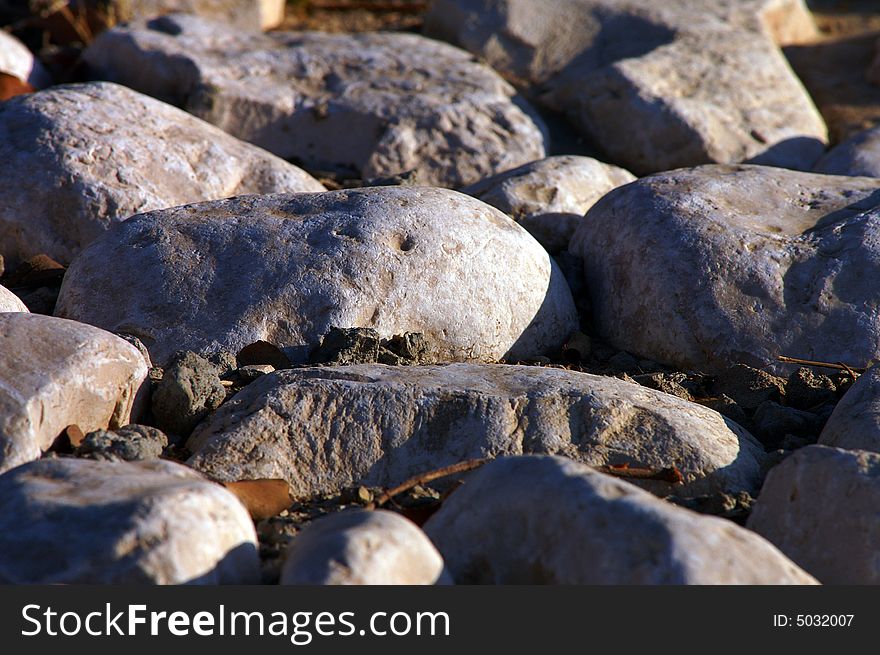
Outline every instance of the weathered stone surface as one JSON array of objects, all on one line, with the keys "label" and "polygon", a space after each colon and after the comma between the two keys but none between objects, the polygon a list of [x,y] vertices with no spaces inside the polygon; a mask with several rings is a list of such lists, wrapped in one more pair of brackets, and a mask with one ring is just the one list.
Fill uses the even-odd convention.
[{"label": "weathered stone surface", "polygon": [[423,528],[445,558],[447,566],[457,583],[532,584],[811,584],[815,581],[762,538],[726,520],[694,513],[664,502],[627,483],[561,457],[511,457],[493,461],[468,476],[464,486],[453,493]]},{"label": "weathered stone surface", "polygon": [[860,365],[870,357],[880,358],[880,330],[875,309],[880,297],[873,281],[880,259],[880,197],[875,179],[826,176],[765,167],[745,166],[707,166],[655,175],[612,191],[592,208],[572,238],[571,252],[583,258],[586,283],[592,303],[594,325],[613,345],[658,361],[711,372],[739,363],[780,371],[777,355]]},{"label": "weathered stone surface", "polygon": [[118,337],[91,326],[36,314],[18,313],[0,313],[0,472],[40,457],[41,451],[47,449],[67,426],[74,424],[85,432],[128,424],[134,409],[135,416],[143,404],[141,388],[147,374],[146,364],[135,348]]},{"label": "weathered stone surface", "polygon": [[82,442],[76,449],[75,454],[80,457],[85,457],[93,459],[102,459],[131,461],[155,459],[161,456],[168,443],[167,435],[156,428],[144,425],[131,424],[112,431],[100,430],[91,432],[85,436]]},{"label": "weathered stone surface", "polygon": [[855,384],[844,394],[823,429],[818,444],[851,450],[862,450],[880,453],[880,367],[874,365],[869,371],[859,377]]},{"label": "weathered stone surface", "polygon": [[237,28],[248,30],[269,29],[279,26],[284,19],[285,0],[138,0],[134,2],[127,0],[85,0],[86,4],[102,6],[105,12],[109,8],[115,23],[121,23],[143,18],[151,18],[175,12],[182,12],[202,16],[209,19],[227,23]]},{"label": "weathered stone surface", "polygon": [[51,80],[47,72],[26,46],[14,36],[0,29],[0,73],[5,73],[14,76],[20,80],[28,83],[34,87],[41,88],[51,84]]},{"label": "weathered stone surface", "polygon": [[830,150],[816,165],[815,172],[832,175],[880,177],[880,125],[860,132]]},{"label": "weathered stone surface", "polygon": [[538,3],[531,0],[438,0],[426,18],[427,33],[459,44],[514,78],[535,85],[534,90],[550,108],[565,112],[576,127],[600,144],[613,161],[639,174],[713,162],[730,163],[748,161],[808,170],[822,153],[827,134],[823,120],[771,37],[787,42],[813,37],[817,32],[801,0],[727,0],[656,1],[652,0],[556,0]]},{"label": "weathered stone surface", "polygon": [[449,583],[450,579],[444,570],[443,559],[429,539],[415,524],[398,514],[386,511],[349,510],[321,518],[308,525],[294,540],[289,550],[281,573],[280,584],[331,585],[424,585]]},{"label": "weathered stone surface", "polygon": [[475,199],[445,189],[382,187],[359,190],[237,198],[149,213],[132,218],[92,244],[69,269],[57,303],[57,314],[139,336],[148,348],[155,363],[162,365],[176,350],[191,350],[204,355],[220,350],[234,352],[261,339],[280,346],[293,363],[303,363],[331,327],[373,327],[383,337],[419,331],[435,346],[439,361],[472,359],[525,358],[560,346],[578,324],[568,286],[544,249],[508,217]]},{"label": "weathered stone surface", "polygon": [[577,156],[556,156],[537,161],[494,176],[467,187],[462,191],[504,211],[525,228],[551,253],[567,248],[572,234],[588,209],[605,194],[613,189],[636,179],[632,174],[621,168],[600,162],[592,158]]},{"label": "weathered stone surface", "polygon": [[28,312],[26,305],[15,294],[4,287],[0,286],[0,312]]},{"label": "weathered stone surface", "polygon": [[304,368],[275,372],[252,383],[197,427],[187,445],[194,454],[188,464],[217,479],[284,478],[290,482],[292,493],[303,496],[333,492],[351,485],[393,486],[417,474],[471,458],[534,453],[560,454],[593,465],[623,465],[661,469],[674,466],[682,473],[685,485],[643,480],[644,487],[661,494],[696,495],[725,491],[758,491],[765,457],[763,449],[745,430],[704,407],[616,379],[557,369],[502,365],[454,364],[446,366],[390,367],[380,365]]},{"label": "weathered stone surface", "polygon": [[458,187],[545,156],[544,134],[532,112],[500,76],[459,49],[412,34],[247,33],[190,16],[174,15],[151,21],[138,21],[103,33],[83,55],[96,76],[118,82],[176,104],[236,136],[313,169],[329,170],[366,179],[415,170],[423,184]]},{"label": "weathered stone surface", "polygon": [[786,405],[804,410],[812,410],[827,403],[835,402],[836,398],[837,386],[829,376],[816,373],[808,367],[801,367],[790,375],[786,383],[784,393]]},{"label": "weathered stone surface", "polygon": [[166,431],[183,436],[188,436],[198,422],[222,403],[226,395],[216,367],[206,360],[193,352],[184,352],[176,355],[164,371],[163,376],[154,389],[151,399],[153,417],[157,426]]},{"label": "weathered stone surface", "polygon": [[44,253],[63,263],[68,262],[86,245],[110,227],[136,213],[239,194],[256,193],[321,191],[325,188],[307,173],[268,153],[236,139],[182,111],[125,88],[104,82],[55,87],[35,94],[15,98],[0,105],[0,177],[6,181],[0,188],[0,243],[8,266],[37,253]]},{"label": "weathered stone surface", "polygon": [[877,545],[880,540],[880,519],[877,509],[880,504],[880,455],[863,451],[852,451],[820,446],[809,446],[798,450],[771,470],[747,524],[748,528],[765,537],[795,562],[825,584],[880,584],[880,560],[877,556]]},{"label": "weathered stone surface", "polygon": [[73,459],[48,459],[26,464],[0,476],[0,583],[9,584],[250,584],[260,581],[255,532],[248,513],[234,495],[183,466],[165,461],[138,462],[101,462]]},{"label": "weathered stone surface", "polygon": [[781,405],[771,401],[766,401],[757,408],[753,419],[755,436],[770,447],[779,446],[787,436],[804,437],[811,437],[815,439],[822,427],[821,420],[816,414]]}]

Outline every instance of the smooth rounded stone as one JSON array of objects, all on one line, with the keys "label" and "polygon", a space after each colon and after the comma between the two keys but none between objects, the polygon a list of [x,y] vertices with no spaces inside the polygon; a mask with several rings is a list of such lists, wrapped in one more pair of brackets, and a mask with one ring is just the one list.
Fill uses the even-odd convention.
[{"label": "smooth rounded stone", "polygon": [[88,247],[67,272],[55,313],[140,337],[156,363],[162,366],[176,350],[191,350],[205,356],[222,349],[232,353],[261,340],[280,346],[292,364],[304,363],[332,327],[372,327],[384,338],[409,332],[421,332],[441,361],[523,359],[560,347],[577,326],[577,317],[567,283],[544,249],[524,230],[501,212],[473,198],[443,189],[407,187],[380,187],[336,192],[243,197],[142,214],[123,223]]},{"label": "smooth rounded stone", "polygon": [[464,486],[454,492],[423,527],[442,555],[456,583],[529,584],[815,584],[815,580],[760,537],[724,519],[696,514],[661,500],[632,485],[562,457],[519,456],[495,460],[467,477]]},{"label": "smooth rounded stone", "polygon": [[880,178],[880,125],[858,133],[833,148],[823,157],[819,161],[814,169],[815,172],[832,175],[860,176]]},{"label": "smooth rounded stone", "polygon": [[186,445],[193,454],[187,463],[215,479],[285,478],[293,494],[303,496],[336,492],[345,487],[359,485],[391,487],[421,473],[469,459],[536,453],[560,454],[591,465],[626,465],[658,469],[676,466],[685,481],[682,486],[660,481],[638,481],[645,488],[662,495],[699,496],[721,491],[757,493],[767,455],[755,439],[739,426],[711,410],[641,386],[611,378],[558,369],[508,365],[454,364],[443,366],[395,367],[374,364],[292,369],[265,375],[245,388],[198,426]]},{"label": "smooth rounded stone", "polygon": [[867,372],[860,376],[853,386],[847,391],[838,403],[819,436],[818,444],[851,450],[862,450],[880,453],[880,367],[872,366]]},{"label": "smooth rounded stone", "polygon": [[846,450],[817,445],[800,448],[770,471],[746,526],[770,541],[795,562],[825,584],[880,584],[880,560],[877,556],[877,545],[880,540],[880,455],[858,450]]},{"label": "smooth rounded stone", "polygon": [[18,296],[4,287],[0,285],[0,313],[7,312],[27,312],[29,311],[27,307]]},{"label": "smooth rounded stone", "polygon": [[184,12],[223,22],[244,30],[271,29],[281,24],[284,18],[285,8],[285,0],[135,0],[87,0],[88,4],[103,6],[104,10],[109,7],[115,23],[121,23],[143,18],[152,18],[169,13]]},{"label": "smooth rounded stone", "polygon": [[65,458],[40,460],[19,467],[0,476],[0,582],[10,584],[252,584],[260,581],[256,534],[248,512],[232,493],[181,465],[161,460],[132,463]]},{"label": "smooth rounded stone", "polygon": [[147,366],[139,352],[124,340],[97,328],[67,320],[27,313],[0,313],[0,473],[40,457],[42,451],[48,449],[67,426],[76,425],[85,433],[99,429],[115,428],[129,423],[132,416],[137,417],[145,403]]},{"label": "smooth rounded stone", "polygon": [[287,585],[418,585],[447,584],[451,581],[444,569],[443,559],[426,535],[411,521],[395,513],[382,510],[349,510],[323,517],[307,525],[295,538],[289,549],[281,572],[280,583]]},{"label": "smooth rounded stone", "polygon": [[167,436],[160,430],[151,426],[132,424],[111,431],[101,430],[94,431],[87,434],[75,451],[76,456],[94,459],[103,459],[131,461],[155,459],[160,457],[165,449],[169,444]]},{"label": "smooth rounded stone", "polygon": [[413,170],[422,184],[457,188],[545,156],[545,134],[539,118],[499,75],[466,52],[417,35],[397,33],[334,34],[311,32],[246,33],[192,16],[176,15],[150,21],[137,21],[102,33],[83,55],[95,76],[121,83],[177,105],[236,136],[307,167],[365,179],[385,177]]},{"label": "smooth rounded stone", "polygon": [[50,76],[40,63],[23,43],[14,36],[0,29],[0,73],[11,75],[36,88],[42,88],[48,86],[52,83]]},{"label": "smooth rounded stone", "polygon": [[426,18],[426,32],[464,47],[514,79],[531,84],[533,93],[549,108],[566,114],[574,126],[601,146],[611,160],[638,174],[708,163],[733,163],[745,161],[809,170],[824,151],[828,131],[817,109],[771,37],[789,41],[816,35],[816,30],[802,0],[685,0],[553,0],[541,3],[530,0],[437,0]]},{"label": "smooth rounded stone", "polygon": [[781,355],[861,366],[868,358],[880,358],[880,331],[875,308],[880,300],[873,276],[880,275],[880,196],[875,179],[825,176],[766,167],[717,165],[674,171],[645,178],[610,192],[592,208],[571,239],[570,252],[582,258],[595,329],[616,347],[684,369],[714,371],[742,363],[780,373],[785,367],[776,360]]},{"label": "smooth rounded stone", "polygon": [[162,379],[157,383],[151,397],[151,405],[153,417],[158,427],[175,435],[188,436],[195,426],[210,412],[216,409],[225,399],[226,393],[220,379],[218,368],[192,351],[176,354],[163,373]]},{"label": "smooth rounded stone", "polygon": [[505,212],[521,225],[552,254],[567,248],[572,234],[588,209],[606,193],[617,187],[635,180],[635,176],[623,169],[587,157],[566,155],[546,158],[494,176],[467,187],[463,191]]},{"label": "smooth rounded stone", "polygon": [[123,87],[106,83],[88,83],[56,87],[0,104],[0,177],[6,181],[0,188],[0,245],[8,266],[36,254],[45,254],[62,263],[69,263],[80,250],[114,224],[140,212],[248,193],[324,191],[323,185],[302,170],[254,146],[244,143],[180,110]]}]

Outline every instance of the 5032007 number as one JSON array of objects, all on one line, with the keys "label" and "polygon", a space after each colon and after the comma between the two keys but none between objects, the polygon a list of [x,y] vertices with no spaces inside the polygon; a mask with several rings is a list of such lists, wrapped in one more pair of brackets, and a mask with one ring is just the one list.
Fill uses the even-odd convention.
[{"label": "5032007 number", "polygon": [[854,618],[854,614],[798,614],[793,616],[782,614],[775,614],[773,617],[773,623],[774,627],[851,627]]}]

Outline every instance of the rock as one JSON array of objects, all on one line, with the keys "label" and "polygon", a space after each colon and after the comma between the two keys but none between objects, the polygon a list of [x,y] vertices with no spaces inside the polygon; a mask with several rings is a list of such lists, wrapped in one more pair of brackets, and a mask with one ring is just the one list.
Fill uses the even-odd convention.
[{"label": "rock", "polygon": [[866,74],[867,80],[873,84],[880,86],[880,41],[877,41],[876,47],[876,53]]},{"label": "rock", "polygon": [[426,18],[426,32],[464,47],[514,79],[529,85],[543,104],[566,115],[581,132],[600,145],[613,161],[639,174],[707,163],[734,163],[744,161],[808,170],[822,154],[828,136],[823,120],[774,41],[801,41],[818,35],[802,0],[725,0],[658,1],[654,0],[556,0],[538,3],[528,0],[437,0]]},{"label": "rock", "polygon": [[613,189],[637,179],[626,170],[587,157],[566,155],[546,158],[496,175],[463,189],[464,192],[496,207],[513,218],[535,237],[550,253],[566,250],[575,228],[589,208],[604,195]]},{"label": "rock", "polygon": [[743,410],[738,403],[728,396],[721,394],[718,397],[702,398],[694,401],[730,419],[739,425],[747,428],[752,424]]},{"label": "rock", "polygon": [[52,83],[50,76],[39,62],[22,42],[12,35],[0,29],[0,73],[11,75],[36,88],[42,88],[48,86]]},{"label": "rock", "polygon": [[457,188],[545,156],[544,125],[510,85],[486,65],[475,62],[468,53],[417,35],[398,33],[344,34],[305,32],[247,33],[192,16],[176,15],[117,27],[101,34],[83,55],[95,76],[115,81],[175,104],[236,136],[307,167],[365,179],[416,171],[424,184]]},{"label": "rock", "polygon": [[785,394],[785,380],[762,370],[741,364],[737,364],[722,371],[716,376],[712,387],[722,395],[730,397],[742,408],[751,412],[768,401],[779,401]]},{"label": "rock", "polygon": [[113,225],[136,213],[240,194],[255,193],[322,191],[324,187],[307,173],[253,146],[246,144],[179,110],[125,88],[103,82],[56,87],[0,104],[0,178],[7,181],[0,189],[0,238],[8,266],[39,252],[66,264],[86,245]]},{"label": "rock", "polygon": [[380,338],[378,332],[372,328],[339,328],[331,325],[330,330],[323,336],[319,345],[310,355],[310,362],[335,365],[344,365],[366,363],[374,363],[378,361],[380,344]]},{"label": "rock", "polygon": [[465,195],[441,189],[386,187],[323,193],[234,198],[144,214],[128,220],[91,245],[68,270],[55,313],[112,329],[135,332],[149,349],[155,363],[162,364],[178,349],[192,350],[204,356],[221,349],[235,352],[260,339],[280,346],[293,364],[304,363],[332,326],[373,328],[383,337],[419,331],[436,349],[437,360],[523,358],[560,347],[578,323],[568,286],[544,249],[503,213]]},{"label": "rock", "polygon": [[786,405],[804,410],[812,410],[824,404],[835,402],[837,389],[833,380],[828,375],[816,375],[810,368],[800,367],[790,375],[786,383],[784,393]]},{"label": "rock", "polygon": [[4,287],[0,285],[0,313],[7,312],[28,312],[28,309],[18,296]]},{"label": "rock", "polygon": [[85,0],[87,5],[109,7],[112,12],[113,24],[127,22],[138,19],[153,18],[170,13],[181,12],[200,16],[225,23],[243,30],[266,30],[279,26],[284,19],[285,7],[285,0],[140,0],[135,1],[125,0]]},{"label": "rock", "polygon": [[689,401],[693,401],[693,396],[681,383],[687,380],[687,375],[683,373],[674,373],[670,374],[658,373],[644,374],[635,376],[634,379],[640,385],[675,396],[683,400]]},{"label": "rock", "polygon": [[193,352],[183,352],[174,356],[152,394],[152,413],[157,426],[163,430],[186,437],[199,422],[210,412],[216,409],[225,400],[226,394],[217,370],[211,363]]},{"label": "rock", "polygon": [[234,370],[234,381],[238,384],[243,386],[249,384],[262,376],[275,371],[276,369],[270,365],[248,365]]},{"label": "rock", "polygon": [[880,539],[880,522],[877,511],[880,501],[880,455],[863,451],[851,451],[821,446],[808,446],[797,451],[771,470],[747,524],[748,528],[765,537],[794,561],[825,584],[880,584],[880,561],[877,557],[877,544]]},{"label": "rock", "polygon": [[0,313],[0,473],[39,457],[67,426],[75,424],[85,432],[128,424],[132,416],[136,417],[143,407],[147,367],[137,350],[126,342],[100,329],[70,321],[28,313]]},{"label": "rock", "polygon": [[880,177],[880,125],[859,132],[833,148],[819,160],[814,169],[818,173],[833,175],[849,176]]},{"label": "rock", "polygon": [[583,258],[595,330],[616,347],[680,368],[715,372],[740,362],[776,373],[789,368],[776,361],[779,354],[831,362],[844,361],[856,366],[880,353],[880,331],[873,308],[880,300],[872,283],[880,242],[875,236],[879,214],[876,180],[868,178],[846,178],[743,165],[739,166],[706,166],[655,175],[616,189],[595,204],[574,235],[569,250]]},{"label": "rock", "polygon": [[158,459],[169,444],[167,436],[161,431],[153,427],[143,425],[131,424],[112,431],[101,430],[93,431],[86,435],[82,442],[76,449],[75,454],[79,457],[85,457],[93,459],[105,459],[112,460],[117,459],[128,461]]},{"label": "rock", "polygon": [[880,367],[874,365],[869,371],[859,377],[855,384],[847,391],[837,405],[821,432],[818,444],[851,450],[862,450],[880,453]]},{"label": "rock", "polygon": [[181,465],[159,460],[134,463],[65,459],[46,459],[26,464],[0,476],[0,583],[9,584],[253,584],[260,580],[255,530],[246,510],[232,494]]},{"label": "rock", "polygon": [[281,369],[291,367],[291,362],[279,347],[265,341],[259,340],[242,348],[235,357],[235,363],[237,367],[243,367],[257,365],[269,365],[274,368]]},{"label": "rock", "polygon": [[820,420],[815,414],[790,407],[783,406],[771,401],[766,401],[759,406],[754,415],[753,420],[755,435],[765,444],[773,446],[782,442],[786,436],[804,437],[817,436],[822,427]]},{"label": "rock", "polygon": [[507,457],[491,462],[469,476],[464,486],[453,493],[424,527],[457,583],[543,584],[812,584],[816,582],[765,540],[727,520],[697,514],[662,501],[629,484],[562,457]]},{"label": "rock", "polygon": [[289,550],[281,574],[280,584],[305,585],[424,585],[450,583],[448,576],[444,571],[443,560],[431,542],[415,524],[398,514],[387,511],[348,510],[323,517],[309,524],[296,537]]},{"label": "rock", "polygon": [[676,466],[686,482],[681,486],[659,481],[639,481],[646,488],[660,494],[699,495],[721,490],[758,492],[765,455],[763,449],[746,431],[710,410],[643,387],[609,378],[553,368],[506,365],[453,364],[444,366],[394,367],[378,365],[302,368],[276,372],[253,382],[197,427],[187,444],[193,455],[187,463],[216,480],[282,478],[289,481],[293,496],[308,497],[358,485],[390,487],[418,474],[469,459],[533,453],[561,454],[591,465],[625,465],[661,469]]}]

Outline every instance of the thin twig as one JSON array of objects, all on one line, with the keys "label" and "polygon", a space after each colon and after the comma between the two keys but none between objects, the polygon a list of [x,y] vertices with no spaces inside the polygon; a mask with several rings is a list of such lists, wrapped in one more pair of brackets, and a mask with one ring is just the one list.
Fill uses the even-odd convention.
[{"label": "thin twig", "polygon": [[789,357],[780,355],[776,358],[779,362],[796,364],[806,366],[822,367],[845,371],[854,377],[857,377],[856,373],[864,373],[867,368],[851,367],[844,363],[836,363],[816,361]]},{"label": "thin twig", "polygon": [[617,477],[629,479],[648,480],[654,480],[668,482],[674,484],[682,484],[684,480],[683,476],[679,470],[674,466],[660,469],[642,468],[631,468],[627,465],[617,465],[615,466],[601,466],[593,467],[599,471]]},{"label": "thin twig", "polygon": [[374,502],[367,505],[366,509],[375,509],[382,506],[394,497],[418,485],[425,484],[436,479],[448,476],[453,474],[466,472],[478,468],[489,461],[488,459],[475,459],[461,462],[435,470],[420,474],[409,479],[397,486],[382,493]]}]

